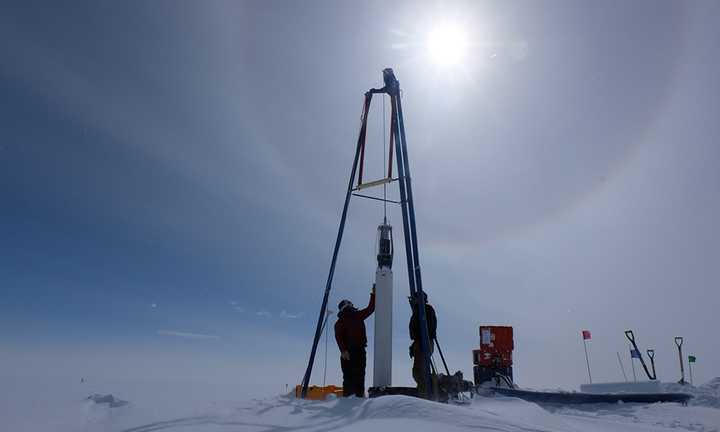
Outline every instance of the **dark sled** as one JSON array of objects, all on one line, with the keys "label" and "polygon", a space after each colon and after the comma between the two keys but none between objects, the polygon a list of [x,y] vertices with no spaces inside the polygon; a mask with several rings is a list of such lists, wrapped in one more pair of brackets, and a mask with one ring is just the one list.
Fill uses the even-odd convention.
[{"label": "dark sled", "polygon": [[515,397],[528,401],[538,403],[566,405],[583,404],[612,403],[611,404],[620,402],[629,403],[644,403],[673,402],[686,404],[693,395],[682,393],[613,393],[597,394],[574,392],[545,392],[524,390],[501,387],[493,387],[492,390],[496,393],[504,396]]},{"label": "dark sled", "polygon": [[[442,388],[439,388],[435,401],[443,403],[462,404],[470,403],[473,396],[472,387],[467,391],[449,392]],[[419,397],[416,387],[370,387],[368,393],[369,398],[374,398],[383,396],[398,395],[415,397]]]},{"label": "dark sled", "polygon": [[368,391],[368,397],[373,398],[382,396],[395,395],[402,395],[407,396],[418,397],[418,393],[416,387],[370,387]]}]

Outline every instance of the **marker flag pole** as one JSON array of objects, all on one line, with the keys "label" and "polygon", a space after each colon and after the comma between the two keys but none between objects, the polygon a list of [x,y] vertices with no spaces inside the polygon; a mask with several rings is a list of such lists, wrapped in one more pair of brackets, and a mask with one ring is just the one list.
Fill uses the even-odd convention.
[{"label": "marker flag pole", "polygon": [[618,360],[625,382],[628,382],[628,380],[627,376],[625,372],[624,366],[621,360],[621,358],[619,352],[616,352]]},{"label": "marker flag pole", "polygon": [[692,366],[696,361],[696,357],[693,355],[689,355],[688,357],[688,361],[690,376],[690,383],[693,384],[693,377]]},{"label": "marker flag pole", "polygon": [[689,363],[690,380],[691,386],[693,383],[693,378],[692,367],[692,363]]},{"label": "marker flag pole", "polygon": [[637,382],[636,371],[635,372],[634,360],[635,356],[634,355],[634,350],[631,346],[630,349],[630,357],[632,369],[633,374],[634,382]]},{"label": "marker flag pole", "polygon": [[589,383],[592,384],[592,380],[590,368],[589,364],[589,360],[587,348],[587,340],[591,339],[591,334],[589,330],[582,330],[581,334],[582,334],[583,341],[585,353],[587,369],[589,378]]}]

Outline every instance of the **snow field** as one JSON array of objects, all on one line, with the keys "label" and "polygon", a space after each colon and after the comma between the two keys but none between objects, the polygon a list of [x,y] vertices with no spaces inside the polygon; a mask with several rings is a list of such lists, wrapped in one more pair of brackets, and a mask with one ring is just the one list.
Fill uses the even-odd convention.
[{"label": "snow field", "polygon": [[[382,431],[403,432],[450,431],[537,432],[683,431],[720,432],[720,409],[715,408],[720,380],[716,379],[704,386],[689,389],[700,396],[689,407],[676,404],[604,404],[571,407],[543,406],[513,398],[497,397],[476,397],[471,404],[462,406],[448,405],[402,396],[389,396],[373,399],[344,398],[325,401],[307,401],[288,396],[278,396],[251,400],[239,394],[242,388],[236,385],[220,386],[216,385],[153,383],[107,383],[103,385],[73,384],[46,384],[35,389],[16,383],[16,388],[0,392],[0,430],[16,432],[147,432],[156,431],[189,432],[257,431],[268,432]],[[129,401],[127,405],[112,408],[106,403],[97,403],[86,398],[93,393],[107,394],[112,391],[115,398]]]}]

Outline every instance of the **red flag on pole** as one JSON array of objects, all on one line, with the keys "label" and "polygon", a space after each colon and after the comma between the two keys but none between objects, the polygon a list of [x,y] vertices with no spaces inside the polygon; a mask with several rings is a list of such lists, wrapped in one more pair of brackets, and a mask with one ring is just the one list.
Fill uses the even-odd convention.
[{"label": "red flag on pole", "polygon": [[585,352],[588,375],[590,384],[592,384],[592,378],[589,364],[589,360],[587,348],[587,340],[591,339],[591,334],[589,330],[582,330],[581,332],[583,340],[583,344]]}]

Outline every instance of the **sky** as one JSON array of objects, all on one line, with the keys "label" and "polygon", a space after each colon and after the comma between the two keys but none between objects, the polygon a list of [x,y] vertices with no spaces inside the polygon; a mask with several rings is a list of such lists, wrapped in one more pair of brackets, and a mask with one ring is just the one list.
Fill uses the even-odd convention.
[{"label": "sky", "polygon": [[[680,379],[674,336],[685,337],[684,354],[695,354],[694,379],[701,383],[719,374],[720,346],[717,342],[720,270],[720,200],[720,61],[717,54],[719,3],[710,1],[504,2],[370,2],[206,1],[123,2],[5,2],[0,15],[0,331],[1,376],[101,377],[232,383],[271,393],[299,382],[307,362],[353,156],[364,91],[382,85],[382,68],[392,67],[401,83],[424,285],[439,316],[438,335],[451,367],[472,376],[471,350],[478,346],[480,324],[512,325],[515,330],[515,380],[521,385],[539,388],[575,388],[588,379],[580,330],[592,330],[589,352],[594,381],[622,381],[617,351],[631,374],[624,329],[634,329],[641,349],[655,348],[659,378],[669,382]],[[376,202],[354,199],[351,205],[329,307],[346,297],[359,305],[367,300],[375,269],[375,231],[384,211]],[[395,260],[394,379],[398,385],[410,383],[406,268],[401,254]],[[427,36],[437,26],[463,28],[470,43],[458,64],[437,64],[428,53]],[[369,119],[367,175],[379,177],[383,171],[383,102],[377,97]],[[330,337],[326,381],[340,383],[338,350]],[[398,251],[403,251],[399,208],[388,208]],[[312,382],[322,383],[325,347],[323,342]]]}]

